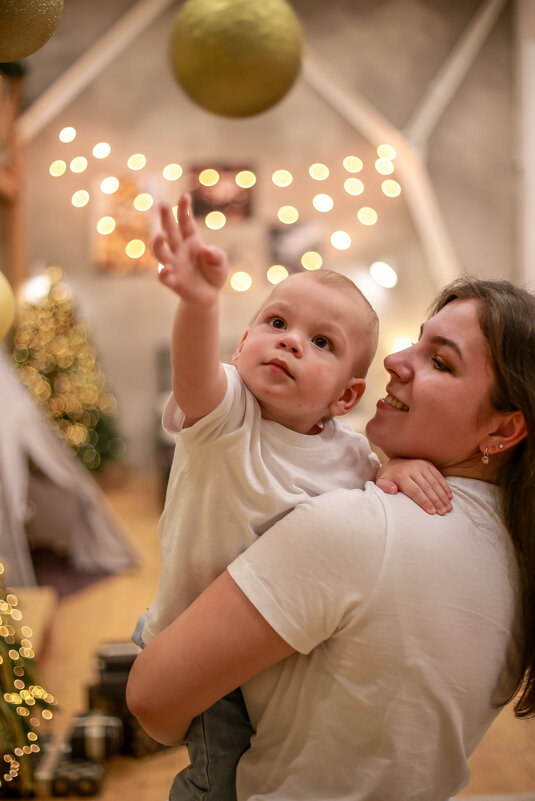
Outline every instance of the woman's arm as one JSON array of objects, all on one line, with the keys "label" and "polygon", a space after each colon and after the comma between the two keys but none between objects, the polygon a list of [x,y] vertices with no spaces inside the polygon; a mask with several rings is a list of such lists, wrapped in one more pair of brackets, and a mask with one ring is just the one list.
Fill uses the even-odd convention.
[{"label": "woman's arm", "polygon": [[172,745],[182,742],[193,718],[223,696],[257,674],[293,653],[294,649],[279,636],[254,607],[226,570],[191,606],[150,643],[138,656],[131,670],[127,688],[127,705],[148,734],[161,743]]}]

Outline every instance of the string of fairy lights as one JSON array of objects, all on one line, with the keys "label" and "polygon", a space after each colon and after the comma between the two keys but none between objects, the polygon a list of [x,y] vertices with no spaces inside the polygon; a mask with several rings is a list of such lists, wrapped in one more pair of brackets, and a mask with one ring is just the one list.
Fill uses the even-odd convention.
[{"label": "string of fairy lights", "polygon": [[[90,157],[83,155],[55,159],[49,166],[49,173],[55,180],[69,172],[80,176],[90,167],[90,158],[103,163],[112,154],[112,147],[109,142],[101,141],[92,146]],[[377,149],[374,169],[381,182],[380,189],[384,197],[395,199],[401,195],[402,187],[394,177],[396,152],[392,145],[382,144]],[[365,193],[365,184],[361,176],[364,166],[362,159],[354,154],[343,157],[343,190],[346,195],[357,199]],[[379,260],[370,266],[371,277],[381,286],[391,289],[397,282],[397,273],[391,266]],[[277,221],[290,227],[308,214],[311,209],[302,210],[289,203],[281,203],[276,212]],[[312,210],[321,215],[326,215],[336,207],[332,192],[318,191],[311,199]],[[379,214],[375,206],[363,204],[356,209],[355,220],[365,228],[378,223]],[[352,234],[346,230],[331,230],[328,243],[337,251],[347,251],[352,245]],[[229,282],[232,289],[238,292],[247,291],[252,286],[253,277],[243,269],[230,274]],[[150,243],[135,237],[124,244],[126,256],[135,261],[144,256]],[[290,188],[299,177],[287,169],[276,169],[270,177],[274,186],[283,189]],[[213,210],[206,213],[204,220],[205,228],[215,231],[225,228],[228,221],[223,211]],[[305,250],[301,256],[301,266],[308,271],[323,267],[323,256],[315,250]],[[153,207],[155,200],[150,192],[142,191],[133,198],[132,203],[134,209],[142,215]],[[245,169],[237,172],[234,178],[237,188],[253,189],[259,177],[251,170]],[[308,176],[319,184],[327,180],[331,173],[328,165],[316,161],[308,167]],[[183,176],[185,169],[180,163],[172,162],[161,167],[161,175],[166,181],[176,182]],[[200,171],[197,182],[204,187],[215,187],[222,178],[216,168],[207,168]],[[119,190],[121,179],[115,175],[109,175],[101,180],[97,191],[111,196]],[[96,231],[101,236],[108,236],[116,230],[117,220],[111,215],[104,215],[96,223]],[[70,202],[76,208],[83,208],[91,202],[91,194],[88,188],[78,188],[71,194]],[[138,151],[130,155],[125,162],[129,170],[139,173],[147,167],[147,157]],[[266,270],[268,282],[275,284],[287,277],[288,271],[284,264],[272,264]],[[58,138],[61,143],[70,144],[76,140],[77,132],[73,126],[66,126],[59,131]]]},{"label": "string of fairy lights", "polygon": [[3,714],[2,733],[0,737],[4,765],[0,767],[0,787],[9,785],[17,780],[25,787],[31,786],[30,772],[28,758],[40,751],[39,740],[39,733],[42,723],[52,719],[53,713],[49,707],[56,704],[56,699],[35,681],[33,674],[33,660],[35,656],[31,638],[33,634],[31,627],[22,624],[22,613],[19,607],[19,598],[11,591],[5,589],[2,580],[5,566],[0,562],[0,684],[7,709]]}]

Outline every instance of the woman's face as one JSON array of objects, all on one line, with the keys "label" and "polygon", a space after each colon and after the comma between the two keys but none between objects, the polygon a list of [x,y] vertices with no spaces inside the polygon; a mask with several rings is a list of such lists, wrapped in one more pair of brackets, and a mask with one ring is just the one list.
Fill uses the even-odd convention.
[{"label": "woman's face", "polygon": [[407,349],[389,356],[385,360],[385,366],[390,375],[386,397],[378,401],[376,413],[367,425],[366,432],[369,438],[389,456],[424,458],[443,469],[476,466],[479,463],[496,415],[491,405],[490,396],[494,381],[493,372],[489,362],[487,346],[478,321],[476,300],[454,300],[422,326],[419,341]]}]

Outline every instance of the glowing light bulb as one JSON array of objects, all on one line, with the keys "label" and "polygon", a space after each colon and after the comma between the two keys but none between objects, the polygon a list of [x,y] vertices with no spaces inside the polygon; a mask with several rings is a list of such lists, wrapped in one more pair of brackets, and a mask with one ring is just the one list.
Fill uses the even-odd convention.
[{"label": "glowing light bulb", "polygon": [[78,207],[84,207],[89,201],[89,193],[85,190],[78,190],[72,195],[71,202],[73,206]]},{"label": "glowing light bulb", "polygon": [[379,157],[384,159],[391,160],[396,157],[396,152],[394,148],[390,145],[386,144],[382,144],[377,147],[377,153]]},{"label": "glowing light bulb", "polygon": [[323,263],[323,259],[319,253],[315,251],[307,251],[302,255],[301,259],[301,263],[304,269],[311,271],[312,270],[316,270],[321,268]]},{"label": "glowing light bulb", "polygon": [[97,224],[97,230],[99,234],[106,235],[111,233],[115,230],[116,224],[115,219],[110,216],[105,216],[100,219]]},{"label": "glowing light bulb", "polygon": [[199,181],[202,185],[207,186],[213,186],[218,183],[220,176],[217,170],[213,169],[205,169],[200,172],[199,177]]},{"label": "glowing light bulb", "polygon": [[340,230],[333,232],[330,238],[330,241],[333,247],[338,250],[347,250],[351,245],[351,237],[347,232]]},{"label": "glowing light bulb", "polygon": [[183,173],[183,169],[179,164],[175,163],[171,163],[166,165],[163,169],[162,173],[164,178],[169,181],[173,181],[177,180],[181,177]]},{"label": "glowing light bulb", "polygon": [[385,288],[392,288],[397,284],[398,278],[396,271],[389,265],[386,262],[378,261],[372,264],[369,269],[372,278],[381,286]]},{"label": "glowing light bulb", "polygon": [[137,171],[142,169],[145,167],[147,160],[145,154],[137,153],[130,156],[127,161],[127,166],[132,170]]},{"label": "glowing light bulb", "polygon": [[66,170],[66,165],[65,161],[61,160],[55,160],[50,164],[49,171],[50,175],[54,177],[58,177],[64,174]]},{"label": "glowing light bulb", "polygon": [[128,242],[125,248],[126,255],[132,259],[137,259],[144,255],[146,249],[146,245],[142,240],[138,239],[133,239]]},{"label": "glowing light bulb", "polygon": [[72,159],[70,163],[70,170],[75,173],[80,173],[84,171],[87,167],[88,163],[86,158],[82,156],[79,156]]},{"label": "glowing light bulb", "polygon": [[235,181],[238,186],[245,189],[250,188],[256,183],[256,175],[252,171],[246,170],[241,170],[235,177]]},{"label": "glowing light bulb", "polygon": [[249,290],[252,285],[252,279],[249,273],[242,271],[237,271],[231,276],[230,280],[230,284],[233,289],[238,292],[243,292]]},{"label": "glowing light bulb", "polygon": [[321,163],[313,163],[309,168],[309,174],[314,180],[321,181],[325,180],[329,175],[329,168],[325,164]]},{"label": "glowing light bulb", "polygon": [[76,135],[76,129],[69,126],[62,129],[59,134],[59,138],[63,143],[67,143],[71,142],[75,139]]},{"label": "glowing light bulb", "polygon": [[148,193],[139,193],[134,200],[133,204],[136,210],[140,211],[144,211],[148,210],[153,206],[154,200],[152,196]]},{"label": "glowing light bulb", "polygon": [[111,146],[106,142],[100,142],[95,145],[92,150],[93,156],[98,159],[103,159],[109,156],[111,152]]},{"label": "glowing light bulb", "polygon": [[226,217],[222,212],[218,211],[212,211],[207,214],[205,218],[205,224],[207,228],[214,230],[218,230],[225,226],[226,222]]},{"label": "glowing light bulb", "polygon": [[109,176],[102,181],[100,185],[101,191],[106,194],[112,194],[116,192],[119,186],[119,181],[117,177],[113,176]]},{"label": "glowing light bulb", "polygon": [[271,266],[267,271],[267,278],[270,283],[275,285],[279,283],[283,280],[288,277],[288,270],[282,265],[277,264]]},{"label": "glowing light bulb", "polygon": [[382,190],[385,195],[389,197],[398,197],[401,193],[401,188],[400,184],[396,181],[392,179],[388,179],[382,182]]},{"label": "glowing light bulb", "polygon": [[386,175],[391,174],[394,170],[394,166],[392,162],[388,159],[384,158],[380,158],[376,160],[375,165],[376,170],[381,174]]},{"label": "glowing light bulb", "polygon": [[360,172],[363,168],[363,163],[361,159],[355,156],[348,156],[344,158],[343,163],[344,168],[349,172],[354,173]]},{"label": "glowing light bulb", "polygon": [[286,224],[293,224],[298,220],[299,216],[299,212],[295,207],[290,205],[280,207],[277,213],[278,219],[282,222]]},{"label": "glowing light bulb", "polygon": [[331,196],[326,194],[317,194],[313,199],[312,203],[315,209],[320,212],[327,212],[333,209],[334,204],[333,200]]},{"label": "glowing light bulb", "polygon": [[364,184],[360,179],[351,177],[347,179],[344,183],[344,188],[347,193],[351,195],[356,196],[362,194],[364,190]]},{"label": "glowing light bulb", "polygon": [[292,173],[286,170],[281,169],[275,171],[272,175],[272,182],[277,186],[282,188],[290,185],[293,181],[293,177]]},{"label": "glowing light bulb", "polygon": [[365,206],[358,210],[357,215],[358,220],[364,225],[374,225],[377,221],[378,217],[377,213],[373,208]]}]

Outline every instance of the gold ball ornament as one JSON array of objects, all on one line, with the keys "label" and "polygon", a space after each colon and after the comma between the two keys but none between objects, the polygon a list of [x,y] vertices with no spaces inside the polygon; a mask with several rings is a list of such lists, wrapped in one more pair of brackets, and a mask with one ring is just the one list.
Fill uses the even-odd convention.
[{"label": "gold ball ornament", "polygon": [[63,0],[0,0],[0,62],[9,62],[23,59],[36,51],[44,45],[56,30],[63,12]]},{"label": "gold ball ornament", "polygon": [[285,0],[186,0],[174,20],[169,43],[171,65],[177,81],[189,97],[201,107],[216,114],[229,117],[243,117],[255,115],[273,106],[289,91],[300,71],[303,39],[300,23],[294,11]]},{"label": "gold ball ornament", "polygon": [[15,313],[15,302],[13,292],[7,278],[0,271],[0,341],[4,338],[12,324]]}]

